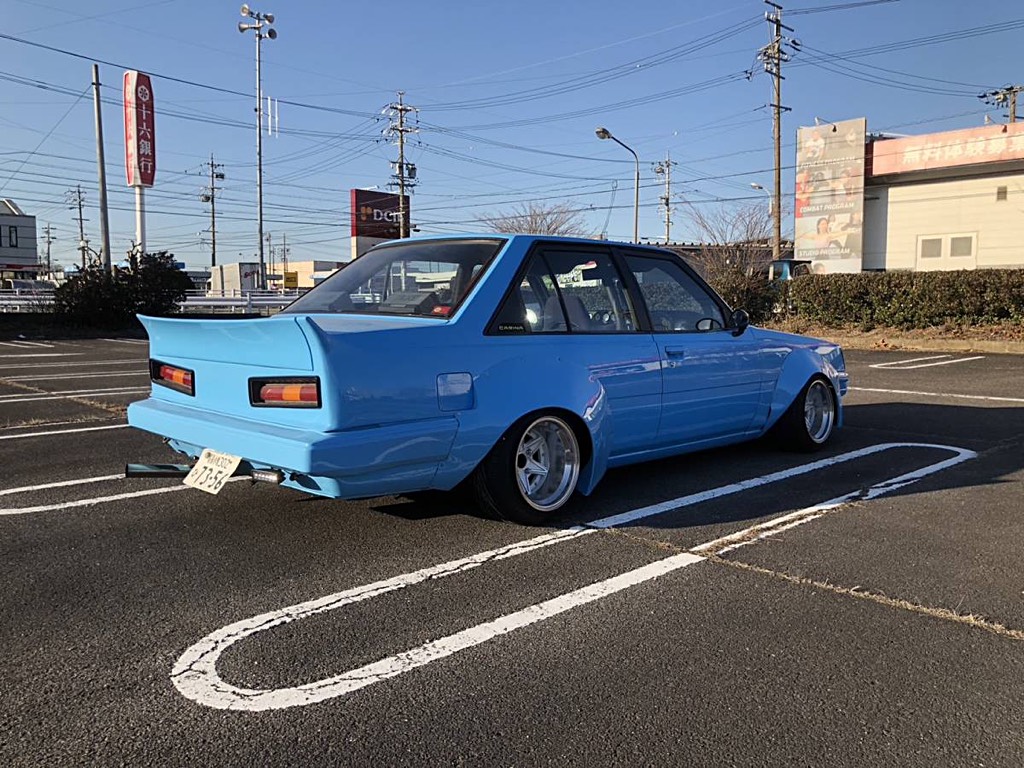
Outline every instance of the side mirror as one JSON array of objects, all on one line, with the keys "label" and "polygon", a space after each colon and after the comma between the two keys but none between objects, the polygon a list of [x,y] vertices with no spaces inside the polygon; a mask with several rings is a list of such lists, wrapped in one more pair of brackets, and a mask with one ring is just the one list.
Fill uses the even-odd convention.
[{"label": "side mirror", "polygon": [[733,328],[732,332],[733,336],[739,336],[743,334],[749,325],[749,315],[744,309],[736,309],[731,316],[731,324]]}]

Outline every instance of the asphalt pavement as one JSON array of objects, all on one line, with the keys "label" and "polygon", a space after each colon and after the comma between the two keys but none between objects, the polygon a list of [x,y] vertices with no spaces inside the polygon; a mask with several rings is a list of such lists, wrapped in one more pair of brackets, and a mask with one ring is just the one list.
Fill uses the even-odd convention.
[{"label": "asphalt pavement", "polygon": [[765,765],[1024,765],[1024,356],[850,351],[846,425],[826,451],[811,455],[787,453],[764,441],[611,471],[572,517],[551,528],[525,528],[482,518],[459,496],[332,501],[241,480],[212,497],[170,480],[124,480],[124,463],[178,461],[157,437],[125,427],[124,407],[148,392],[145,342],[112,339],[15,342],[0,347],[0,649],[0,764],[13,766],[150,765]]}]

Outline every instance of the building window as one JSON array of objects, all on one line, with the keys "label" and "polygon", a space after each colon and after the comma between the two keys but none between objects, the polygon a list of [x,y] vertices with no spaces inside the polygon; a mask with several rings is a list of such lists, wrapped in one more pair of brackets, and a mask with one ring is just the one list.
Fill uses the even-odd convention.
[{"label": "building window", "polygon": [[942,238],[923,238],[919,240],[919,252],[920,258],[940,258],[942,254]]},{"label": "building window", "polygon": [[18,248],[18,234],[16,226],[8,226],[8,246],[12,248]]},{"label": "building window", "polygon": [[1008,191],[1007,186],[998,186],[996,190],[996,201],[1006,201],[1007,199]]},{"label": "building window", "polygon": [[966,236],[953,236],[950,240],[950,256],[954,258],[959,257],[970,257],[974,255],[974,237],[970,235]]}]

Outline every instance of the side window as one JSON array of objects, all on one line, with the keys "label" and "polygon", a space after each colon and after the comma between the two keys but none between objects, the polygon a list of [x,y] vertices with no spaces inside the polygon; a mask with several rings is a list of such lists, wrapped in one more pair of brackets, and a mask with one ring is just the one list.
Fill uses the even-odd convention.
[{"label": "side window", "polygon": [[625,260],[637,283],[649,311],[653,332],[686,332],[718,330],[725,328],[725,320],[721,309],[713,297],[678,264],[669,259],[632,255],[626,255]]},{"label": "side window", "polygon": [[638,326],[635,313],[623,288],[621,277],[607,251],[561,250],[551,249],[534,255],[518,286],[507,296],[490,331],[502,334],[533,333],[618,333],[636,331]]}]

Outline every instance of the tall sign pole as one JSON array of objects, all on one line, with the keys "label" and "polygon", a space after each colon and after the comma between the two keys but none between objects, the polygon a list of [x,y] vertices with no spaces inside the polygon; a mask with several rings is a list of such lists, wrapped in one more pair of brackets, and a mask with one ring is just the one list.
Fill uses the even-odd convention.
[{"label": "tall sign pole", "polygon": [[110,272],[112,267],[111,260],[107,196],[107,187],[105,169],[99,71],[98,65],[94,63],[92,67],[92,80],[94,100],[95,126],[97,153],[100,219],[102,258],[103,267],[106,272]]},{"label": "tall sign pole", "polygon": [[153,186],[155,178],[156,158],[154,100],[151,80],[148,75],[135,71],[127,71],[124,75],[124,99],[126,180],[128,185],[135,188],[136,214],[136,249],[139,256],[146,254],[145,205],[144,188]]}]

